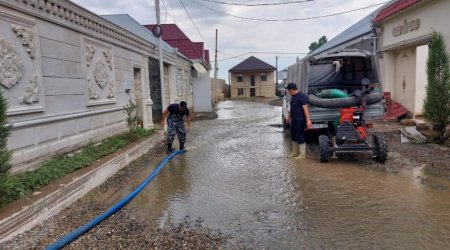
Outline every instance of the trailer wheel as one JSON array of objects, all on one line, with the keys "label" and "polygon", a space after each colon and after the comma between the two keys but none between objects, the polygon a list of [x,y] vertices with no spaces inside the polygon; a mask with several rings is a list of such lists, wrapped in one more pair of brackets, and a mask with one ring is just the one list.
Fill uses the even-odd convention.
[{"label": "trailer wheel", "polygon": [[329,148],[330,140],[328,136],[324,135],[320,135],[319,138],[319,161],[322,162],[328,162],[329,158]]},{"label": "trailer wheel", "polygon": [[387,144],[384,137],[381,135],[374,135],[373,140],[374,138],[374,145],[375,161],[383,163],[386,161],[387,157]]}]

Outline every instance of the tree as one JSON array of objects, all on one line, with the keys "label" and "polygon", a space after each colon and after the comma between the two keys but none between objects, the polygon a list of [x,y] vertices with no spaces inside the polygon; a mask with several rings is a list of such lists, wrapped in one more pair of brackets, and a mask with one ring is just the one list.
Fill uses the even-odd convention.
[{"label": "tree", "polygon": [[11,167],[10,161],[11,157],[11,154],[7,147],[7,141],[8,137],[10,134],[11,127],[10,126],[7,122],[7,117],[6,113],[8,108],[8,104],[6,99],[3,95],[2,91],[0,91],[0,177],[5,176]]},{"label": "tree", "polygon": [[319,42],[312,42],[309,47],[310,52],[311,52],[322,46],[323,44],[327,43],[327,39],[326,36],[322,36],[318,41]]},{"label": "tree", "polygon": [[443,36],[439,33],[434,33],[432,38],[427,65],[427,74],[428,84],[426,88],[426,95],[424,103],[424,111],[425,117],[431,121],[433,125],[433,129],[439,132],[439,142],[442,143],[445,139],[446,126],[450,124],[450,72],[449,57]]}]

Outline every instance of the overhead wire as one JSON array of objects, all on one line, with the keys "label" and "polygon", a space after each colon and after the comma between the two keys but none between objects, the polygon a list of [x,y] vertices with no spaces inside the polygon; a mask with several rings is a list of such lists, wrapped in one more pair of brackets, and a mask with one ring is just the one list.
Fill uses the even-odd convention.
[{"label": "overhead wire", "polygon": [[176,22],[175,16],[173,8],[172,0],[170,0],[170,4],[172,12],[172,18],[174,22],[175,24]]},{"label": "overhead wire", "polygon": [[162,0],[163,5],[165,10],[165,14],[164,23],[163,21],[164,25],[166,22],[168,13],[164,0]]},{"label": "overhead wire", "polygon": [[227,5],[246,6],[252,7],[257,6],[272,6],[279,5],[296,4],[309,2],[316,1],[314,0],[308,0],[290,1],[283,2],[265,3],[256,3],[252,4],[248,3],[235,3],[219,1],[211,0],[201,0],[207,2],[220,4]]},{"label": "overhead wire", "polygon": [[195,23],[192,18],[183,2],[181,1],[183,0],[179,0],[188,16],[195,29],[196,29],[198,33],[203,40],[203,41],[209,45],[206,40],[201,33],[195,24]]},{"label": "overhead wire", "polygon": [[218,61],[222,61],[231,59],[238,58],[238,57],[250,54],[272,54],[276,55],[281,54],[289,54],[287,55],[294,54],[296,55],[301,54],[309,54],[306,52],[267,52],[251,51],[252,52],[248,52],[241,54],[218,60]]},{"label": "overhead wire", "polygon": [[244,17],[231,14],[224,12],[208,7],[193,0],[190,1],[202,7],[221,14],[241,19],[257,21],[276,22],[281,22],[300,21],[309,20],[340,15],[357,11],[374,7],[390,2],[388,1],[387,1],[380,3],[375,4],[368,6],[350,10],[336,13],[319,16],[310,17],[302,18],[280,19],[268,19],[256,18]]}]

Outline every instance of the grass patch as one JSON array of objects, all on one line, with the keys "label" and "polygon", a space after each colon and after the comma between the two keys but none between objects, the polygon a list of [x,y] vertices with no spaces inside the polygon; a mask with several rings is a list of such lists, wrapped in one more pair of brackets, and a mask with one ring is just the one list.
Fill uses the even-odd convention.
[{"label": "grass patch", "polygon": [[32,171],[27,172],[12,176],[6,175],[0,175],[0,208],[11,202],[27,195],[56,180],[77,170],[88,166],[97,160],[105,156],[113,153],[129,144],[153,133],[153,130],[148,130],[138,127],[130,133],[126,132],[106,139],[98,144],[90,144],[83,147],[75,153],[62,155],[56,157],[46,162],[36,169]]}]

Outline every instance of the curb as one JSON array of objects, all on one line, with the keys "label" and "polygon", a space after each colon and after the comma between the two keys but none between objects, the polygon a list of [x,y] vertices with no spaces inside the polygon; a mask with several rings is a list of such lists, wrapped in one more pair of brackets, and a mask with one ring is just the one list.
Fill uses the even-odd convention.
[{"label": "curb", "polygon": [[151,137],[120,155],[119,155],[102,165],[67,183],[67,185],[40,199],[31,205],[24,207],[18,212],[6,218],[0,220],[0,243],[10,239],[13,237],[30,229],[36,225],[58,213],[86,194],[93,189],[100,185],[110,177],[129,164],[144,154],[164,139],[164,131],[158,129]]}]

